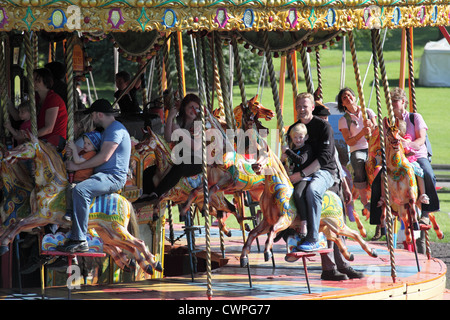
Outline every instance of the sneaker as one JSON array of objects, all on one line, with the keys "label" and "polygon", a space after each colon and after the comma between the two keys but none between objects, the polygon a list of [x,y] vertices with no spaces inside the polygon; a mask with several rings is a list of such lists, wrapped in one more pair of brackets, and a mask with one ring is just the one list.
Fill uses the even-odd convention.
[{"label": "sneaker", "polygon": [[71,219],[71,214],[67,213],[63,216],[62,220],[63,219],[65,221],[69,222],[73,221]]},{"label": "sneaker", "polygon": [[85,241],[74,240],[70,239],[63,245],[55,247],[57,251],[72,253],[79,252],[88,252],[89,250],[88,242],[84,240]]},{"label": "sneaker", "polygon": [[302,244],[298,245],[297,248],[298,250],[308,252],[312,251],[316,251],[320,249],[322,249],[322,247],[319,242],[311,242],[307,240],[305,240]]},{"label": "sneaker", "polygon": [[354,270],[352,267],[349,267],[345,269],[340,269],[339,272],[348,276],[349,279],[359,279],[364,278],[364,276],[363,272],[359,272]]},{"label": "sneaker", "polygon": [[331,270],[323,270],[321,275],[321,279],[323,280],[334,281],[338,281],[347,280],[349,279],[347,275],[342,273],[341,273],[335,269]]}]

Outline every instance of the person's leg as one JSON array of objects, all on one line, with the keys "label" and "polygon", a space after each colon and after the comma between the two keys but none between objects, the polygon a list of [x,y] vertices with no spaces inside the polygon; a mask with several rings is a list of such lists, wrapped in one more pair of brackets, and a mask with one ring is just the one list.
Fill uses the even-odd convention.
[{"label": "person's leg", "polygon": [[202,172],[202,166],[198,164],[182,164],[184,163],[178,165],[174,165],[171,169],[161,181],[155,189],[155,192],[158,198],[159,197],[174,187],[179,181],[183,177],[187,177],[192,176],[198,174]]},{"label": "person's leg", "polygon": [[308,204],[308,214],[307,219],[311,227],[308,227],[308,232],[304,242],[315,243],[319,240],[319,230],[321,213],[322,203],[323,196],[327,189],[333,185],[334,181],[333,177],[331,173],[325,170],[319,170],[313,174],[312,179],[307,187],[305,192],[306,200]]},{"label": "person's leg", "polygon": [[352,167],[354,172],[353,183],[359,194],[361,199],[361,203],[366,207],[368,205],[367,182],[367,176],[365,168],[365,164],[367,160],[367,149],[362,150],[358,150],[351,153],[350,159]]},{"label": "person's leg", "polygon": [[73,211],[72,222],[71,239],[74,240],[82,241],[86,240],[86,235],[88,227],[89,210],[89,206],[93,198],[105,194],[116,192],[123,187],[123,183],[114,177],[116,176],[100,173],[98,173],[93,175],[89,178],[77,184],[73,190]]},{"label": "person's leg", "polygon": [[429,212],[435,212],[440,210],[440,207],[438,195],[436,191],[436,178],[430,162],[425,158],[418,158],[417,162],[423,170],[424,174],[425,192],[429,198],[429,204],[422,203],[422,215],[425,215],[427,218]]},{"label": "person's leg", "polygon": [[305,197],[305,190],[307,186],[308,182],[309,181],[303,181],[303,180],[299,182],[294,186],[294,190],[293,197],[294,195],[294,200],[300,220],[304,221],[307,220],[307,209]]},{"label": "person's leg", "polygon": [[321,278],[322,280],[335,281],[347,280],[349,278],[344,274],[340,273],[337,269],[337,265],[335,260],[336,256],[336,251],[340,254],[338,247],[331,241],[327,241],[328,248],[333,248],[333,251],[326,254],[321,254],[321,259],[322,271]]},{"label": "person's leg", "polygon": [[[423,224],[429,224],[429,213],[431,212],[440,211],[440,206],[438,196],[436,190],[436,178],[430,162],[425,158],[420,158],[416,161],[422,169],[424,174],[423,180],[425,184],[425,192],[429,199],[429,204],[422,203],[422,210],[421,217],[419,222]],[[425,231],[422,231],[419,238],[416,241],[417,248],[419,253],[425,253],[426,248],[425,239]]]}]

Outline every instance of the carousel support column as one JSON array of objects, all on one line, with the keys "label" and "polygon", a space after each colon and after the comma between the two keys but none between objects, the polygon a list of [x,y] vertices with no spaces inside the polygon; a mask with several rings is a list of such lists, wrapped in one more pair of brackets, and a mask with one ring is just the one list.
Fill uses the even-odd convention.
[{"label": "carousel support column", "polygon": [[228,125],[229,125],[228,116],[229,116],[225,111],[224,107],[223,94],[220,82],[220,77],[217,65],[217,59],[214,53],[215,51],[215,46],[214,33],[213,35],[208,43],[209,43],[209,45],[212,57],[213,77],[213,84],[214,88],[212,91],[216,93],[217,97],[218,108],[220,117],[225,117],[227,124]]},{"label": "carousel support column", "polygon": [[71,36],[66,43],[67,46],[65,52],[65,60],[67,80],[67,109],[68,115],[67,132],[67,136],[68,140],[74,140],[74,98],[73,63],[73,56],[74,40],[75,35]]},{"label": "carousel support column", "polygon": [[363,119],[365,121],[367,120],[367,116],[366,111],[364,95],[361,80],[359,67],[357,59],[355,43],[353,34],[353,30],[348,33],[349,37],[350,48],[351,52],[353,65],[354,68],[355,78],[357,86],[359,98],[359,105],[360,103]]},{"label": "carousel support column", "polygon": [[280,105],[281,111],[283,111],[284,103],[285,84],[286,70],[286,55],[283,54],[281,57],[280,65],[279,84],[279,89],[280,95],[279,93],[280,101]]},{"label": "carousel support column", "polygon": [[401,38],[401,50],[400,65],[399,84],[399,88],[400,88],[404,89],[405,85],[405,75],[406,55],[406,29],[404,28],[402,29]]},{"label": "carousel support column", "polygon": [[169,41],[167,41],[164,46],[163,49],[163,62],[164,68],[163,68],[165,75],[165,80],[167,84],[168,95],[169,99],[169,109],[175,107],[174,104],[174,100],[172,88],[173,88],[172,84],[172,80],[170,76],[170,69],[169,52],[170,50]]},{"label": "carousel support column", "polygon": [[206,42],[205,37],[204,35],[201,39],[202,56],[203,62],[203,75],[204,87],[206,99],[205,104],[206,102],[206,105],[210,111],[213,109],[213,105],[211,99],[210,93],[211,89],[210,87],[208,70],[207,65],[206,46]]},{"label": "carousel support column", "polygon": [[315,46],[316,58],[317,75],[318,79],[318,85],[317,89],[319,93],[318,97],[321,101],[323,99],[322,80],[320,55],[320,50],[319,46]]},{"label": "carousel support column", "polygon": [[271,54],[270,49],[268,35],[268,31],[263,31],[264,47],[265,55],[269,72],[269,76],[270,78],[273,97],[276,110],[277,120],[277,128],[279,131],[279,140],[281,145],[285,145],[285,133],[282,112],[280,105],[279,96],[276,81],[273,63]]},{"label": "carousel support column", "polygon": [[[5,84],[9,82],[7,78],[6,63],[6,56],[5,52],[8,50],[7,45],[7,35],[5,32],[1,32],[0,37],[0,83]],[[2,120],[0,123],[2,124],[2,128],[4,128],[3,124],[9,119],[9,115],[7,106],[8,104],[8,93],[7,86],[1,84],[0,89],[0,104],[3,108],[2,113]],[[6,129],[5,136],[10,135]]]},{"label": "carousel support column", "polygon": [[313,89],[311,76],[309,70],[309,65],[307,57],[306,47],[304,44],[302,47],[301,45],[300,51],[302,63],[303,71],[305,76],[305,80],[307,88],[307,92],[313,94]]},{"label": "carousel support column", "polygon": [[224,60],[222,46],[222,42],[220,36],[220,34],[216,32],[214,35],[214,39],[215,51],[218,65],[219,77],[220,82],[222,91],[222,95],[227,123],[230,128],[236,130],[236,125],[232,110],[230,103],[228,88],[228,84],[226,82],[226,78]]},{"label": "carousel support column", "polygon": [[291,82],[293,94],[293,103],[294,115],[294,119],[297,119],[297,114],[295,106],[298,93],[298,77],[296,65],[296,50],[292,53],[287,55],[287,66],[288,72]]},{"label": "carousel support column", "polygon": [[381,170],[382,178],[382,185],[385,195],[386,216],[387,228],[387,244],[390,255],[391,271],[391,276],[395,284],[396,280],[396,271],[394,250],[393,235],[394,233],[392,216],[390,204],[390,197],[387,178],[386,167],[385,142],[384,138],[382,118],[382,110],[380,92],[378,70],[377,45],[376,36],[379,30],[371,29],[373,55],[374,77],[374,83],[376,91],[377,109],[377,118],[379,130],[382,161],[382,166]]},{"label": "carousel support column", "polygon": [[31,131],[33,135],[37,136],[37,117],[35,100],[34,79],[33,80],[34,74],[34,57],[31,44],[31,38],[29,32],[25,32],[24,39],[24,43],[26,59],[26,66],[29,95],[29,99],[31,106]]},{"label": "carousel support column", "polygon": [[212,288],[212,281],[211,258],[211,250],[210,229],[210,225],[209,202],[209,195],[207,175],[207,159],[206,136],[206,105],[201,106],[202,130],[202,166],[203,182],[204,200],[203,211],[205,218],[205,234],[207,262],[206,268],[207,274],[207,290],[206,294],[208,299],[211,300],[213,295]]},{"label": "carousel support column", "polygon": [[211,218],[209,212],[209,194],[208,185],[207,162],[206,132],[206,123],[207,107],[205,103],[206,99],[206,95],[204,85],[202,74],[203,66],[204,63],[203,58],[202,47],[197,40],[197,64],[198,84],[199,92],[202,103],[200,107],[201,112],[202,130],[201,139],[202,137],[202,176],[204,201],[203,202],[203,215],[205,219],[205,237],[206,255],[207,289],[206,294],[208,299],[211,300],[213,295],[212,290],[211,246],[210,235],[210,226]]},{"label": "carousel support column", "polygon": [[[73,87],[74,89],[73,80],[73,56],[74,40],[75,34],[68,39],[66,43],[65,58],[66,71],[67,81],[67,111],[68,115],[67,128],[67,140],[69,141],[74,139],[74,92]],[[69,178],[69,183],[72,183],[73,181],[74,172],[68,172]]]},{"label": "carousel support column", "polygon": [[[30,115],[31,123],[31,133],[37,137],[37,116],[35,99],[34,80],[34,70],[36,64],[34,60],[35,58],[33,45],[34,41],[32,43],[32,35],[28,32],[24,32],[24,43],[26,59],[26,66],[27,76],[29,95],[29,99],[31,107],[31,117]],[[45,285],[45,281],[44,277],[43,266],[42,265],[40,271],[41,291],[41,295],[44,296]],[[39,253],[41,250],[40,245],[39,247]],[[37,236],[40,237],[40,235]]]},{"label": "carousel support column", "polygon": [[184,61],[182,51],[182,46],[180,46],[180,43],[179,32],[172,34],[174,47],[175,56],[177,73],[178,87],[179,96],[184,98],[185,94],[185,89],[184,68]]},{"label": "carousel support column", "polygon": [[32,32],[32,38],[31,38],[33,50],[33,55],[34,67],[35,69],[38,68],[38,36],[36,32]]},{"label": "carousel support column", "polygon": [[240,92],[242,105],[243,104],[244,106],[247,102],[245,89],[244,80],[242,72],[242,69],[239,55],[238,46],[235,33],[232,36],[232,45],[234,57],[235,68],[237,75]]},{"label": "carousel support column", "polygon": [[406,32],[407,47],[408,55],[409,77],[410,108],[410,112],[412,112],[416,113],[417,111],[416,95],[415,90],[414,66],[413,45],[413,28],[409,28]]},{"label": "carousel support column", "polygon": [[[409,77],[410,111],[416,113],[417,111],[417,106],[415,88],[414,67],[413,44],[413,28],[409,28],[406,32],[407,49],[408,53]],[[426,252],[429,260],[431,257],[431,249],[430,245],[428,229],[424,229],[423,231],[425,238]]]},{"label": "carousel support column", "polygon": [[380,34],[379,29],[375,34],[375,38],[378,58],[381,74],[383,86],[384,88],[386,105],[388,109],[388,117],[391,125],[394,125],[395,121],[395,118],[392,105],[387,74],[384,61],[382,48],[381,43]]}]

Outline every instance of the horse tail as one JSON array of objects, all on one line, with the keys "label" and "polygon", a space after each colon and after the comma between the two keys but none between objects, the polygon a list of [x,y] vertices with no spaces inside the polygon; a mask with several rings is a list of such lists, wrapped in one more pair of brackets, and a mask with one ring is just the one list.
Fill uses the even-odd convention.
[{"label": "horse tail", "polygon": [[139,238],[139,228],[137,220],[135,211],[131,203],[128,201],[129,203],[130,217],[128,225],[128,232],[135,237]]}]

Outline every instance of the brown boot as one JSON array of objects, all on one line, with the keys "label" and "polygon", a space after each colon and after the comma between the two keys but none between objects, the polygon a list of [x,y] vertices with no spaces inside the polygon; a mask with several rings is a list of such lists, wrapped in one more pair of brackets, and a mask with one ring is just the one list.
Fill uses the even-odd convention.
[{"label": "brown boot", "polygon": [[376,227],[375,234],[371,240],[372,241],[378,241],[382,236],[381,229],[381,225],[377,225]]}]

